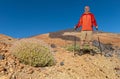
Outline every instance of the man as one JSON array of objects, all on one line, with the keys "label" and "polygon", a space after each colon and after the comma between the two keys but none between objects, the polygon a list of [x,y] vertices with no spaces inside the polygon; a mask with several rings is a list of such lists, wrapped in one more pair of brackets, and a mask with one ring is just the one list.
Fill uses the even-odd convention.
[{"label": "man", "polygon": [[80,55],[84,54],[83,53],[83,45],[86,43],[84,42],[88,42],[88,43],[90,47],[90,54],[94,55],[93,54],[92,45],[92,38],[93,30],[93,26],[97,28],[95,29],[98,30],[98,27],[95,19],[94,14],[93,15],[90,11],[90,7],[89,6],[85,6],[84,11],[85,9],[85,11],[80,18],[79,22],[78,23],[75,27],[75,30],[80,27],[82,27],[81,32],[81,39],[80,46],[81,44],[80,51]]}]

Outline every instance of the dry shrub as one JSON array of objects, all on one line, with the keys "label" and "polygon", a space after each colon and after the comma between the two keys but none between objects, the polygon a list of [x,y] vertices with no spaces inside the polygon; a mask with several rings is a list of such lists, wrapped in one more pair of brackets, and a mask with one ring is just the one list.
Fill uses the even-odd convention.
[{"label": "dry shrub", "polygon": [[37,67],[40,66],[42,67],[47,66],[51,66],[55,64],[55,60],[53,55],[51,51],[51,49],[47,44],[40,40],[34,39],[22,39],[14,43],[12,47],[11,48],[11,52],[14,56],[18,58],[20,62],[25,64]]}]

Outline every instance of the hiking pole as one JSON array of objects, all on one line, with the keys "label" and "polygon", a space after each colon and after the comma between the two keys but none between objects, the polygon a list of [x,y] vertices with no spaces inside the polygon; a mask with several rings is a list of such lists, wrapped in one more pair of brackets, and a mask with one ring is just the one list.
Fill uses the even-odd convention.
[{"label": "hiking pole", "polygon": [[[99,45],[99,48],[102,56],[102,50],[100,40],[99,36],[97,36]],[[98,33],[98,28],[97,30],[97,35]]]},{"label": "hiking pole", "polygon": [[[74,49],[73,50],[75,56],[76,44],[76,36],[74,36]],[[72,30],[75,32],[76,32],[76,29]]]}]

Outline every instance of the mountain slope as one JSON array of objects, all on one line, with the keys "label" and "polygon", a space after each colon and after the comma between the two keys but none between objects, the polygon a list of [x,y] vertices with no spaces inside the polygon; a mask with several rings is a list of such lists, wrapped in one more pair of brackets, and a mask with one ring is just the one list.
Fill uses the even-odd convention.
[{"label": "mountain slope", "polygon": [[[4,60],[0,61],[0,79],[9,79],[10,77],[13,78],[15,77],[17,79],[119,79],[120,77],[120,58],[119,58],[115,55],[112,57],[108,57],[102,56],[99,54],[95,54],[95,56],[92,56],[88,54],[85,54],[81,56],[77,55],[78,56],[74,56],[74,53],[66,50],[65,47],[69,45],[74,44],[74,39],[76,38],[78,44],[79,44],[80,38],[80,32],[66,31],[59,31],[61,32],[56,32],[52,33],[44,34],[31,37],[29,38],[35,38],[39,40],[43,40],[44,41],[51,46],[56,60],[56,65],[51,67],[37,67],[39,68],[32,67],[22,64],[15,58],[11,55],[10,54],[9,49],[8,52],[6,52],[10,55]],[[94,33],[94,40],[97,40],[98,35],[99,36],[102,43],[107,44],[112,44],[114,48],[115,47],[120,47],[120,36],[119,34],[105,33]],[[7,69],[7,74],[5,74],[3,75],[1,67]],[[9,66],[9,64],[12,65],[13,66]],[[0,39],[2,39],[1,37]],[[6,64],[7,62],[8,64]]]},{"label": "mountain slope", "polygon": [[[74,44],[74,38],[78,39],[77,40],[78,45],[79,44],[80,38],[80,32],[64,31],[60,31],[62,32],[51,33],[40,35],[33,37],[34,38],[41,39],[45,41],[47,43],[51,45],[55,45],[57,47],[55,48],[54,49],[55,53],[55,57],[57,61],[57,66],[53,67],[49,69],[48,68],[49,72],[47,72],[48,76],[44,78],[49,79],[119,79],[120,74],[117,73],[115,69],[116,67],[119,68],[120,68],[120,63],[119,59],[114,56],[114,57],[107,58],[98,54],[97,54],[94,56],[88,55],[90,54],[84,54],[86,55],[74,57],[72,52],[66,51],[64,47],[68,45]],[[102,43],[107,44],[112,44],[114,46],[120,47],[120,35],[116,34],[108,33],[94,33],[94,40],[97,40],[99,35],[99,37]],[[60,66],[60,63],[64,63],[64,65],[62,66]]]}]

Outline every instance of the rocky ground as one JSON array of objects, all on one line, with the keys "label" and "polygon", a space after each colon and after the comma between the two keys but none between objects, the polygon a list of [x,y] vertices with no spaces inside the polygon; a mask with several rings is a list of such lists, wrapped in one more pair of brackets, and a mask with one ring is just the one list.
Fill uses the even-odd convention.
[{"label": "rocky ground", "polygon": [[66,46],[73,44],[74,44],[74,40],[75,38],[77,39],[77,43],[79,43],[80,39],[80,34],[79,32],[65,31],[60,31],[62,32],[51,33],[39,35],[31,37],[29,38],[34,38],[38,39],[43,40],[51,46],[56,60],[56,65],[51,67],[36,67],[38,68],[28,66],[20,63],[17,59],[18,58],[13,57],[9,51],[10,48],[16,39],[7,36],[1,35],[0,36],[0,59],[0,79],[120,79],[120,36],[119,34],[105,33],[94,33],[94,39],[95,41],[93,42],[94,46],[98,46],[98,35],[99,37],[101,42],[101,46],[103,53],[102,57],[99,53],[94,56],[88,55],[90,54],[85,54],[81,56],[77,55],[78,56],[74,56],[74,53],[66,50],[65,47]]}]

